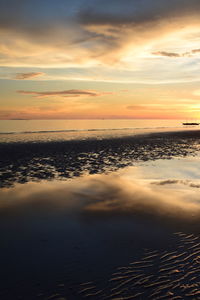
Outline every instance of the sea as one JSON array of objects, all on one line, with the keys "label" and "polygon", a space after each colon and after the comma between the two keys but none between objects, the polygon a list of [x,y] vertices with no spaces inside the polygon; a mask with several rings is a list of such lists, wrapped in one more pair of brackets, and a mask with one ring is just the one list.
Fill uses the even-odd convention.
[{"label": "sea", "polygon": [[[77,120],[0,120],[0,143],[19,142],[38,142],[66,140],[71,140],[100,139],[135,135],[147,133],[159,132],[174,131],[199,129],[199,126],[185,126],[182,124],[186,120],[177,120],[131,119],[101,119]],[[199,122],[196,119],[195,122]]]}]

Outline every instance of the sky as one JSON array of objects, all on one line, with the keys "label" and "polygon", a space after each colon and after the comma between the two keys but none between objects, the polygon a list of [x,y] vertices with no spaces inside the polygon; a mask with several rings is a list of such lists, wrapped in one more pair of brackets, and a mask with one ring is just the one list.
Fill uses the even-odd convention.
[{"label": "sky", "polygon": [[63,119],[128,118],[169,119],[200,119],[200,0],[55,0],[0,0],[0,119]]}]

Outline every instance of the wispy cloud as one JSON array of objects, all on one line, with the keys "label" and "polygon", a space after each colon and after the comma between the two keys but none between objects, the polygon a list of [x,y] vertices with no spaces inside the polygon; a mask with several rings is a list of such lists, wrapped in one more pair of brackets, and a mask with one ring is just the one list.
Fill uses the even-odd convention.
[{"label": "wispy cloud", "polygon": [[162,56],[175,58],[184,56],[182,55],[177,53],[162,51],[158,51],[156,52],[152,52],[153,55]]},{"label": "wispy cloud", "polygon": [[47,91],[43,92],[33,91],[27,91],[21,90],[17,91],[18,93],[26,95],[31,95],[35,97],[41,98],[54,96],[67,97],[97,97],[105,95],[111,95],[114,93],[110,92],[105,92],[93,90],[86,90],[70,89],[72,90],[56,91]]},{"label": "wispy cloud", "polygon": [[[164,105],[165,106],[161,105],[155,104],[153,105],[130,105],[126,107],[128,110],[139,111],[174,111],[174,107],[173,106],[165,108],[167,107]],[[183,109],[184,109],[184,105],[182,104]]]},{"label": "wispy cloud", "polygon": [[27,73],[17,73],[15,77],[14,78],[14,79],[19,80],[31,79],[36,77],[43,76],[46,74],[42,72],[29,72]]},{"label": "wispy cloud", "polygon": [[153,55],[162,56],[175,58],[186,57],[191,57],[193,55],[200,54],[200,49],[193,49],[193,50],[181,53],[170,52],[162,51],[152,52]]},{"label": "wispy cloud", "polygon": [[126,107],[128,110],[143,110],[147,108],[146,106],[142,105],[130,105]]}]

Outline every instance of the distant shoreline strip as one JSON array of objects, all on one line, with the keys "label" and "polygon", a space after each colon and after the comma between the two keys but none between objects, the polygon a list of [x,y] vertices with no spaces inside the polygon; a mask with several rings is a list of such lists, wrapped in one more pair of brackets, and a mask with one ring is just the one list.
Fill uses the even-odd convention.
[{"label": "distant shoreline strip", "polygon": [[78,132],[92,132],[109,131],[113,131],[130,130],[146,130],[151,129],[149,130],[156,129],[154,130],[159,129],[176,128],[182,128],[180,127],[173,127],[175,126],[170,127],[166,127],[162,126],[163,127],[155,127],[133,128],[135,127],[129,128],[122,128],[98,129],[78,129],[60,130],[47,130],[29,131],[21,131],[17,132],[13,131],[9,132],[0,132],[0,135],[18,134],[27,134],[44,133],[53,133]]}]

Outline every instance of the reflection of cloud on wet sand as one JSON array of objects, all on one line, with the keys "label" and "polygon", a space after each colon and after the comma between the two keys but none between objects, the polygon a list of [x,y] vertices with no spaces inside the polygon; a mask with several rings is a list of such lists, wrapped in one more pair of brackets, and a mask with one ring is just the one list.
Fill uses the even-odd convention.
[{"label": "reflection of cloud on wet sand", "polygon": [[[0,208],[2,212],[12,210],[16,208],[19,212],[21,207],[23,209],[50,210],[54,211],[56,210],[80,212],[89,214],[129,215],[137,213],[148,214],[155,216],[163,216],[173,217],[181,219],[195,219],[200,217],[200,205],[198,191],[193,189],[175,190],[171,190],[164,186],[167,182],[175,184],[181,182],[164,181],[153,184],[143,181],[126,179],[119,176],[107,175],[95,175],[69,182],[43,183],[37,184],[33,183],[29,183],[25,185],[20,185],[13,189],[5,189],[1,191],[1,200]],[[189,182],[189,186],[195,186],[193,182]]]},{"label": "reflection of cloud on wet sand", "polygon": [[186,191],[184,189],[184,193],[175,191],[169,191],[165,189],[159,189],[153,188],[149,185],[141,181],[134,180],[136,181],[123,180],[120,178],[112,177],[111,181],[107,182],[105,177],[102,177],[92,182],[92,189],[99,192],[95,193],[95,201],[92,201],[85,209],[91,212],[96,212],[116,214],[133,214],[138,212],[140,213],[163,216],[177,217],[187,219],[198,217],[200,213],[200,204],[197,203],[198,197],[197,193]]},{"label": "reflection of cloud on wet sand", "polygon": [[200,188],[200,183],[192,182],[189,180],[183,180],[171,179],[167,179],[169,180],[165,180],[152,182],[152,184],[160,186],[178,184],[186,185],[186,186],[194,188]]}]

